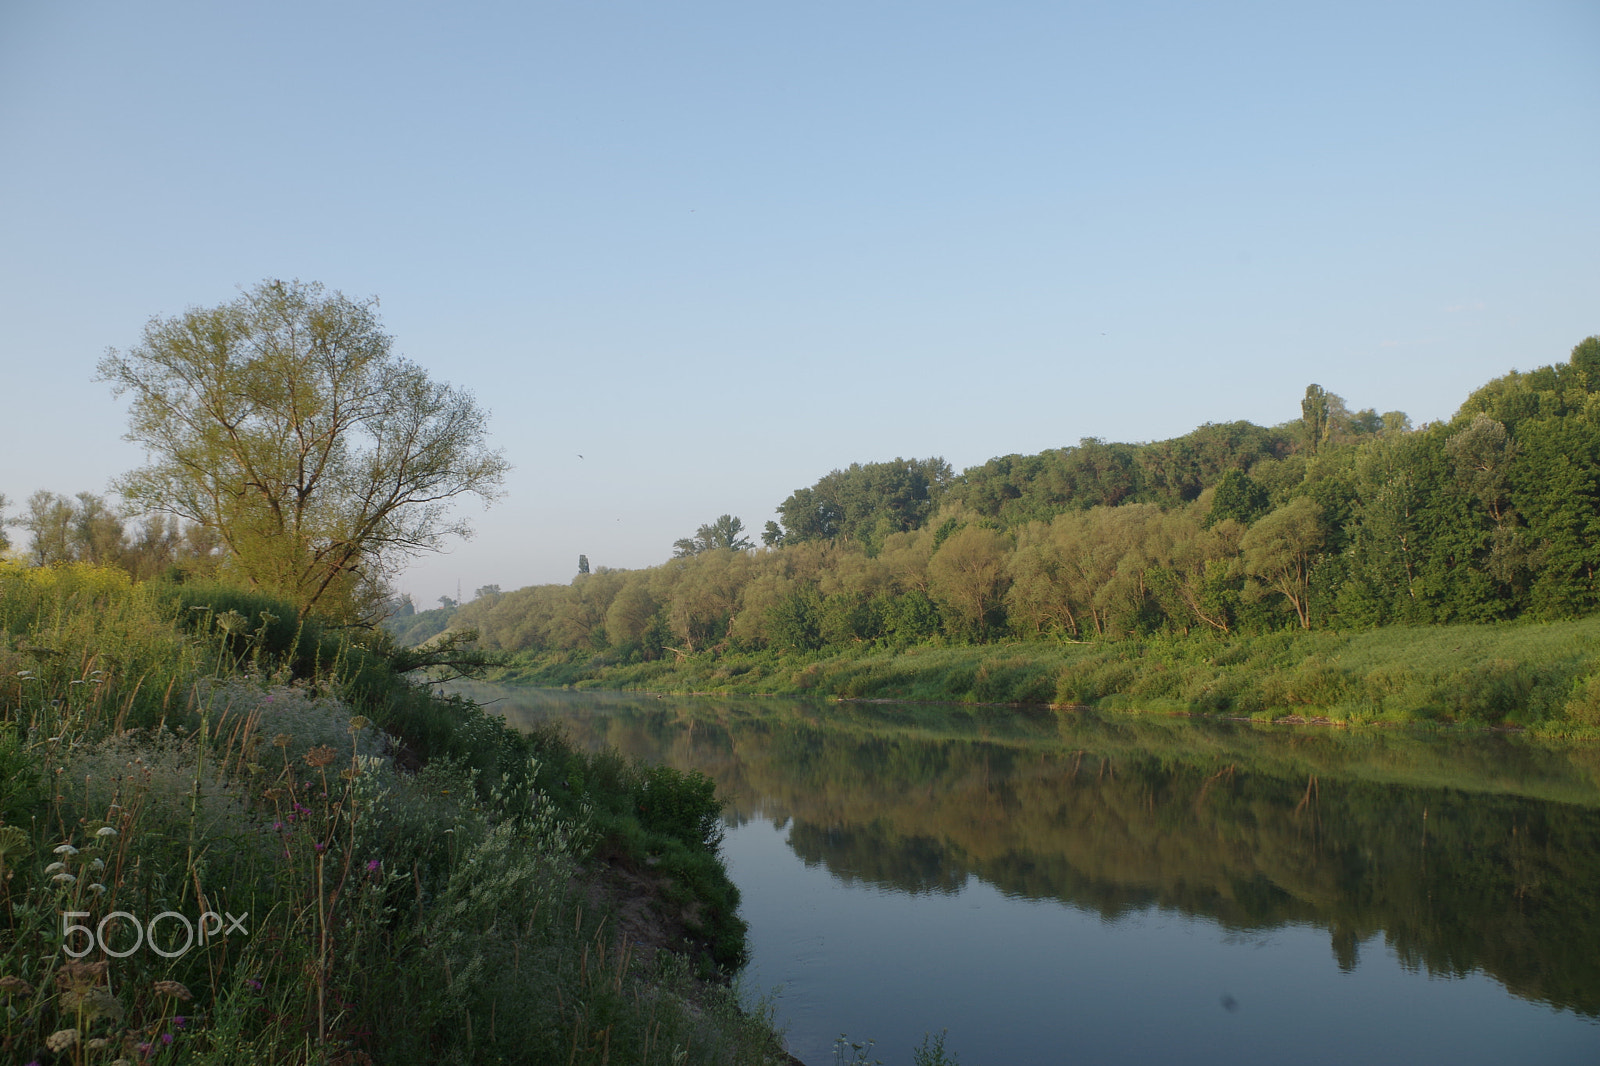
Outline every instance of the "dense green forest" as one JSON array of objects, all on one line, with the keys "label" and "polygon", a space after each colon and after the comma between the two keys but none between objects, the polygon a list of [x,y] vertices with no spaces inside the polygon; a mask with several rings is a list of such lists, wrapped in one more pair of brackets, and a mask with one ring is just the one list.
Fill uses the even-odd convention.
[{"label": "dense green forest", "polygon": [[468,603],[397,618],[396,629],[419,639],[443,630],[475,630],[482,647],[500,652],[589,658],[599,667],[728,652],[804,653],[830,649],[1216,635],[1576,618],[1600,607],[1600,336],[1576,345],[1566,363],[1505,375],[1472,392],[1451,420],[1414,427],[1402,412],[1351,411],[1341,398],[1312,384],[1301,401],[1299,418],[1271,428],[1240,422],[1205,425],[1180,438],[1139,445],[1092,440],[1031,456],[1008,455],[955,475],[940,458],[859,464],[829,474],[784,500],[755,548],[728,515],[678,543],[676,557],[648,570],[582,572],[569,584],[483,592]]}]

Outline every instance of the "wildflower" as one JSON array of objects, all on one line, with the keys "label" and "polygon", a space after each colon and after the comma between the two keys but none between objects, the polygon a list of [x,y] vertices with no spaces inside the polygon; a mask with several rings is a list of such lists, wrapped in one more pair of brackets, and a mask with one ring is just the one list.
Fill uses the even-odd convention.
[{"label": "wildflower", "polygon": [[80,1035],[77,1028],[58,1030],[46,1038],[46,1045],[49,1050],[59,1053],[67,1050],[77,1043]]},{"label": "wildflower", "polygon": [[49,874],[59,872],[65,869],[65,863],[58,861],[52,863],[45,867],[45,873]]},{"label": "wildflower", "polygon": [[96,984],[100,977],[104,976],[109,965],[108,959],[91,963],[76,960],[64,964],[57,973],[56,978],[58,984],[63,990],[86,989]]},{"label": "wildflower", "polygon": [[90,864],[91,868],[98,872],[105,870],[105,864],[103,860],[97,857]]},{"label": "wildflower", "polygon": [[159,995],[171,996],[182,1001],[192,1000],[192,993],[181,982],[170,980],[158,980],[152,984],[153,990]]},{"label": "wildflower", "polygon": [[321,842],[317,842],[314,846],[315,850],[320,853],[326,850],[326,845]]},{"label": "wildflower", "polygon": [[109,838],[117,836],[117,830],[110,826],[104,826],[97,830],[95,835],[100,838]]},{"label": "wildflower", "polygon": [[77,879],[75,875],[63,872],[54,875],[51,879],[63,885],[69,885],[75,883]]},{"label": "wildflower", "polygon": [[89,887],[92,892],[97,896],[102,896],[106,893],[107,888],[104,884],[98,883],[92,883]]},{"label": "wildflower", "polygon": [[0,991],[10,995],[23,996],[33,996],[35,989],[22,978],[11,975],[0,977]]},{"label": "wildflower", "polygon": [[256,979],[246,979],[246,984],[254,990],[256,991],[260,991],[264,988],[262,982]]},{"label": "wildflower", "polygon": [[103,1037],[97,1037],[86,1042],[85,1047],[89,1050],[103,1050],[112,1046],[112,1042],[108,1039]]},{"label": "wildflower", "polygon": [[70,856],[80,853],[75,847],[69,844],[63,844],[53,849],[54,854]]},{"label": "wildflower", "polygon": [[186,1025],[186,1017],[179,1015],[172,1019],[174,1027],[180,1029],[184,1028]]},{"label": "wildflower", "polygon": [[0,826],[0,858],[23,850],[29,842],[28,834],[14,826]]},{"label": "wildflower", "polygon": [[320,769],[334,762],[338,757],[338,752],[329,745],[320,745],[309,750],[304,756],[304,760],[309,766]]},{"label": "wildflower", "polygon": [[364,730],[370,723],[369,719],[365,716],[361,715],[356,715],[350,719],[347,731],[353,733]]},{"label": "wildflower", "polygon": [[103,1017],[119,1021],[124,1013],[121,1003],[108,990],[81,983],[69,983],[58,999],[58,1004],[64,1012],[75,1015],[80,1021],[92,1024],[97,1019]]},{"label": "wildflower", "polygon": [[366,865],[366,868],[369,873],[377,872],[380,867],[380,861],[376,859],[370,859]]},{"label": "wildflower", "polygon": [[278,733],[273,740],[273,745],[282,748],[287,748],[292,742],[293,738],[291,734],[283,733]]},{"label": "wildflower", "polygon": [[173,1035],[170,1033],[164,1033],[161,1037],[163,1044],[170,1046],[173,1042]]}]

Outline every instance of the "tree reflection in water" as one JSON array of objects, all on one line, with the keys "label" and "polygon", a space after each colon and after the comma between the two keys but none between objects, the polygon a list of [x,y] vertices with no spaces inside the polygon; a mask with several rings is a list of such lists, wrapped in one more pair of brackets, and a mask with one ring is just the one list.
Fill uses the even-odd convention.
[{"label": "tree reflection in water", "polygon": [[1275,727],[1166,718],[781,700],[674,699],[512,689],[495,692],[513,722],[560,718],[579,742],[706,773],[716,780],[735,823],[754,815],[790,820],[788,842],[798,856],[841,879],[914,894],[957,892],[973,876],[1014,897],[1054,900],[1113,919],[1151,906],[1203,917],[1242,933],[1293,924],[1325,928],[1339,968],[1355,969],[1361,943],[1380,934],[1406,967],[1454,977],[1482,970],[1520,997],[1600,1017],[1600,758],[1587,748],[1546,746],[1517,737]]}]

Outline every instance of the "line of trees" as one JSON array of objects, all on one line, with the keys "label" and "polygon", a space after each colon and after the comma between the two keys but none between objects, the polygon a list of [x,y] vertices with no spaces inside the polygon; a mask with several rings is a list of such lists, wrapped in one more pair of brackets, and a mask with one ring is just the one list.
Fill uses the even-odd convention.
[{"label": "line of trees", "polygon": [[632,572],[597,570],[566,585],[534,586],[461,606],[451,625],[477,628],[487,647],[515,651],[599,651],[645,658],[723,647],[811,650],[860,642],[903,644],[929,640],[1096,639],[1129,635],[1560,618],[1600,609],[1600,337],[1575,347],[1569,362],[1497,378],[1472,394],[1451,421],[1413,428],[1403,412],[1350,411],[1341,398],[1314,385],[1307,389],[1298,420],[1270,429],[1245,423],[1211,424],[1174,440],[1134,446],[1087,439],[1074,448],[996,459],[954,478],[938,459],[851,466],[791,495],[757,551],[699,541],[662,566]]},{"label": "line of trees", "polygon": [[218,566],[220,542],[205,526],[180,523],[174,516],[129,514],[98,493],[81,492],[71,497],[42,489],[29,496],[18,515],[8,515],[8,499],[0,494],[0,551],[13,547],[6,526],[26,532],[23,556],[31,565],[44,566],[78,562],[121,567],[139,581],[163,575],[213,574]]}]

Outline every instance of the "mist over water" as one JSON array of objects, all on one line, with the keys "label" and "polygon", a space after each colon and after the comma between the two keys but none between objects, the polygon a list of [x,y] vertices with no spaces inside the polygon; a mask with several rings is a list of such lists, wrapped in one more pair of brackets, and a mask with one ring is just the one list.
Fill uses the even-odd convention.
[{"label": "mist over water", "polygon": [[904,1064],[925,1033],[949,1029],[948,1046],[968,1066],[1004,1062],[1583,1062],[1600,1061],[1600,752],[1542,745],[1519,737],[1271,727],[1151,717],[1070,715],[990,709],[471,688],[525,729],[556,719],[578,742],[709,774],[728,803],[725,854],[750,930],[752,961],[741,981],[750,997],[783,986],[776,1004],[793,1052],[812,1066],[831,1062],[837,1036],[876,1041],[869,1057]]}]

